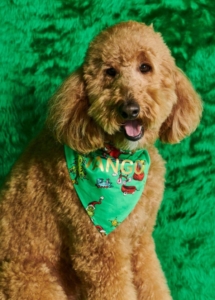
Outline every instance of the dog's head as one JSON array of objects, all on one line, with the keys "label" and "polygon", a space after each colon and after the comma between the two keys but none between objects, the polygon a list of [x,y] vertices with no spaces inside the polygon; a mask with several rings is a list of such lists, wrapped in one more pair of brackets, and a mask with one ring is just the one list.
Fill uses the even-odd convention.
[{"label": "dog's head", "polygon": [[194,90],[191,84],[181,70],[177,68],[168,48],[163,41],[160,34],[154,32],[153,28],[140,23],[131,21],[118,24],[109,28],[98,35],[90,45],[83,65],[67,79],[51,102],[49,120],[55,135],[59,141],[82,153],[86,153],[103,147],[106,142],[112,142],[116,148],[131,149],[146,147],[154,142],[159,137],[163,142],[176,143],[194,131],[199,122],[202,110],[201,102],[199,97]]}]

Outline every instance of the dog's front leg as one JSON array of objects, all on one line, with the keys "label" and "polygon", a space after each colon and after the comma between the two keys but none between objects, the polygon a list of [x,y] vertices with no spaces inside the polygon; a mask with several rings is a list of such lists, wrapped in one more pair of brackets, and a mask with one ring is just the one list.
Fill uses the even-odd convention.
[{"label": "dog's front leg", "polygon": [[138,245],[133,250],[133,257],[132,261],[134,274],[134,282],[137,289],[138,296],[137,299],[140,300],[170,300],[172,299],[163,273],[159,262],[155,252],[155,248],[153,238],[149,235],[145,235],[140,238]]},{"label": "dog's front leg", "polygon": [[121,238],[117,239],[114,232],[108,236],[102,237],[98,232],[89,239],[81,240],[74,242],[73,247],[72,259],[73,265],[81,282],[82,299],[91,300],[137,300],[136,288],[134,287],[132,270],[131,269],[129,244],[124,243]]}]

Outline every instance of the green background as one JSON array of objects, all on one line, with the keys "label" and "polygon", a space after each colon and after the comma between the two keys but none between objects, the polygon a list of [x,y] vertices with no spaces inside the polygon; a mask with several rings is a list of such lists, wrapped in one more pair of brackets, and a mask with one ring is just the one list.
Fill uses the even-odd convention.
[{"label": "green background", "polygon": [[0,183],[4,179],[14,162],[30,140],[42,128],[47,109],[47,101],[67,75],[82,63],[88,44],[97,33],[107,26],[118,22],[132,19],[149,24],[153,23],[156,30],[161,32],[177,63],[190,78],[204,102],[204,112],[201,124],[196,132],[178,145],[165,145],[158,143],[160,151],[167,162],[166,189],[164,199],[159,214],[154,234],[157,250],[173,296],[174,300],[200,300],[215,299],[215,165],[214,161],[215,155],[215,34],[215,1],[200,0],[196,1],[174,0],[153,1],[145,0],[128,1],[124,0],[85,1],[73,0],[1,0],[0,5],[0,165]]}]

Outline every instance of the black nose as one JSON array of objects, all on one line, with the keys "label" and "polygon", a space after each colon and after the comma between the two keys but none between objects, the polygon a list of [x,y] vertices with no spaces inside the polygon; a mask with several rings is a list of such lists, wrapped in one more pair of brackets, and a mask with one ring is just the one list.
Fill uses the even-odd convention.
[{"label": "black nose", "polygon": [[128,120],[136,119],[139,114],[140,110],[140,108],[138,104],[136,102],[132,101],[130,102],[125,102],[120,108],[120,112],[121,116],[125,119],[130,119]]}]

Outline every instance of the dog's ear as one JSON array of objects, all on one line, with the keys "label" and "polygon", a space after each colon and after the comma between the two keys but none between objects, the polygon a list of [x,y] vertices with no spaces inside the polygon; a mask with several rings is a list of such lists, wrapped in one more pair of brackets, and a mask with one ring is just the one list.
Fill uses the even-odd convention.
[{"label": "dog's ear", "polygon": [[88,116],[88,111],[89,105],[84,83],[82,68],[73,73],[62,85],[57,93],[53,97],[50,102],[49,109],[49,114],[47,120],[48,127],[52,132],[54,136],[59,142],[67,145],[79,152],[84,153],[88,153],[102,147],[104,138],[102,130],[95,123],[93,119]]},{"label": "dog's ear", "polygon": [[160,140],[164,142],[171,143],[177,143],[187,136],[191,134],[196,128],[199,124],[202,112],[202,103],[200,98],[193,88],[190,82],[183,72],[177,67],[174,73],[175,87],[175,92],[177,97],[177,101],[173,108],[171,113],[166,120],[162,125],[159,134]]}]

